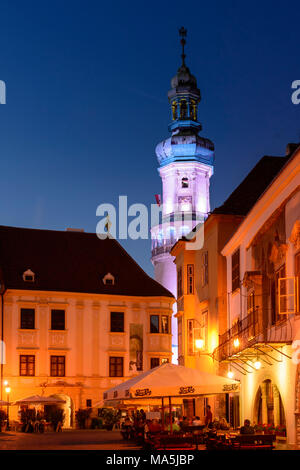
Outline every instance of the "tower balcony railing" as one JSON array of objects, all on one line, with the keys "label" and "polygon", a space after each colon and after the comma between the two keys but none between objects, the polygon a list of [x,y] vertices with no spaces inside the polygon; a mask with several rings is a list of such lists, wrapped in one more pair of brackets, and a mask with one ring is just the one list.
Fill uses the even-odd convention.
[{"label": "tower balcony railing", "polygon": [[215,349],[213,354],[215,359],[220,362],[233,360],[236,358],[241,358],[244,360],[268,349],[273,349],[292,342],[292,328],[291,323],[284,318],[282,322],[278,324],[273,324],[266,320],[266,317],[261,309],[257,309],[241,320],[239,319],[235,325],[223,334],[219,336],[219,346]]},{"label": "tower balcony railing", "polygon": [[152,249],[152,257],[153,257],[166,253],[170,253],[170,252],[176,241],[175,242],[175,239],[173,243],[160,246],[158,246]]}]

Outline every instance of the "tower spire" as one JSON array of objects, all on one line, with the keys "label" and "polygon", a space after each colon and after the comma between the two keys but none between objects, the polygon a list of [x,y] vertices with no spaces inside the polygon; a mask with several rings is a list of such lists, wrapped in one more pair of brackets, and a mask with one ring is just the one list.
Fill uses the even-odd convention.
[{"label": "tower spire", "polygon": [[181,39],[180,41],[182,48],[182,55],[181,53],[182,60],[182,64],[184,67],[185,63],[185,58],[186,56],[184,52],[184,48],[185,48],[187,31],[184,27],[181,27],[179,30],[179,34]]}]

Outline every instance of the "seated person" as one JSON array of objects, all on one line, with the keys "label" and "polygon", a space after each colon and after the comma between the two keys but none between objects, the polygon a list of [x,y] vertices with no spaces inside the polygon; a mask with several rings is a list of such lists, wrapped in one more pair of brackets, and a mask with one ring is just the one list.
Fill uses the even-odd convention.
[{"label": "seated person", "polygon": [[[172,423],[172,431],[175,432],[180,432],[181,430],[179,425],[176,421],[175,423],[173,418]],[[170,431],[170,422],[167,427],[167,430]]]},{"label": "seated person", "polygon": [[161,431],[161,424],[157,421],[159,420],[155,419],[148,424],[148,428],[150,433],[156,433]]},{"label": "seated person", "polygon": [[199,416],[196,416],[194,420],[193,421],[192,425],[194,426],[198,426],[203,424],[202,421],[201,421]]},{"label": "seated person", "polygon": [[240,434],[255,434],[254,426],[253,428],[250,424],[250,420],[249,419],[245,419],[244,422],[244,426],[242,426],[240,430]]},{"label": "seated person", "polygon": [[230,426],[227,422],[225,418],[223,418],[225,417],[221,418],[220,423],[220,429],[223,430],[227,430],[231,427]]}]

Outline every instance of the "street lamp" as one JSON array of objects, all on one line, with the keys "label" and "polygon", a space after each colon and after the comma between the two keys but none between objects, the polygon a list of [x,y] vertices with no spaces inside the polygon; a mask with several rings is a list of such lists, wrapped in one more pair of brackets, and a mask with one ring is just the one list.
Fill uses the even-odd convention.
[{"label": "street lamp", "polygon": [[9,419],[9,395],[11,391],[11,389],[8,385],[5,389],[5,390],[7,394],[7,428],[8,432],[10,430]]}]

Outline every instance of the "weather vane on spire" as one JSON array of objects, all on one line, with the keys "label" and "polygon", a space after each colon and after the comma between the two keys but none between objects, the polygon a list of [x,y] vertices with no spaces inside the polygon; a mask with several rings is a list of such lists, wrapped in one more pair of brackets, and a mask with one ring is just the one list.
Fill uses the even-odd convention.
[{"label": "weather vane on spire", "polygon": [[185,65],[185,58],[186,56],[184,52],[184,48],[186,43],[186,39],[185,39],[187,34],[187,30],[183,27],[182,26],[179,30],[179,34],[181,39],[180,41],[182,46],[182,55],[181,53],[182,61],[182,65]]}]

